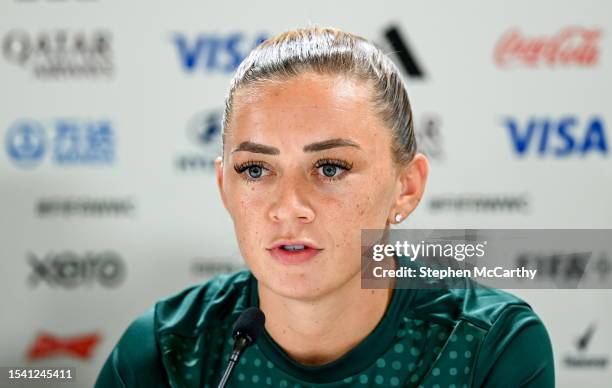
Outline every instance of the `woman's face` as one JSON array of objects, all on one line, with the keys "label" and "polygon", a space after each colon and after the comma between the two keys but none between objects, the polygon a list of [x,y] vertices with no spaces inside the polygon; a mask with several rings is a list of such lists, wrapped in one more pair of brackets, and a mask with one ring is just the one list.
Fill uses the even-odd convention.
[{"label": "woman's face", "polygon": [[241,253],[259,282],[273,292],[290,298],[311,299],[320,297],[338,289],[360,274],[361,257],[360,234],[364,228],[383,229],[398,210],[405,216],[415,207],[423,191],[415,190],[416,202],[409,204],[405,198],[398,200],[406,190],[392,161],[390,132],[373,110],[370,87],[364,82],[338,76],[306,73],[276,84],[269,82],[239,90],[234,99],[234,106],[225,143],[223,164],[217,159],[217,178],[223,201],[233,220]]}]

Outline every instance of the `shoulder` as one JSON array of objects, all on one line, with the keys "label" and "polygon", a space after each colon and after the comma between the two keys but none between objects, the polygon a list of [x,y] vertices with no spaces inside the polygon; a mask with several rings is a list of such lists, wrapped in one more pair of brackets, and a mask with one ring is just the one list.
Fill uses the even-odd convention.
[{"label": "shoulder", "polygon": [[515,295],[499,289],[490,288],[482,286],[474,281],[470,280],[467,284],[465,288],[449,290],[457,300],[459,311],[459,318],[467,321],[486,330],[505,321],[516,319],[516,314],[520,314],[523,318],[536,319],[537,317],[528,303]]},{"label": "shoulder", "polygon": [[501,320],[508,318],[508,314],[513,311],[533,312],[528,303],[513,294],[497,289],[487,288],[472,280],[466,278],[459,288],[423,288],[408,290],[407,294],[409,302],[404,306],[408,313],[420,319],[452,326],[461,321],[465,321],[486,331]]},{"label": "shoulder", "polygon": [[478,352],[474,369],[474,386],[499,386],[554,387],[554,361],[551,341],[544,323],[528,303],[513,294],[501,290],[482,287],[459,290],[461,305],[461,318],[486,331]]},{"label": "shoulder", "polygon": [[142,384],[152,387],[157,387],[165,381],[154,329],[154,308],[151,308],[131,322],[108,357],[99,374],[96,383],[95,387],[127,387]]},{"label": "shoulder", "polygon": [[421,319],[454,327],[458,325],[469,326],[476,332],[481,333],[474,367],[473,386],[507,386],[554,387],[554,364],[553,351],[549,335],[542,320],[527,302],[515,295],[505,291],[485,287],[473,281],[468,281],[465,288],[419,290],[415,292],[413,310]]},{"label": "shoulder", "polygon": [[527,302],[514,294],[498,289],[488,288],[470,279],[463,288],[418,290],[414,299],[412,309],[418,314],[421,319],[432,321],[441,321],[447,325],[454,326],[461,321],[474,327],[484,334],[485,343],[497,343],[502,339],[509,340],[529,328],[534,332],[540,332],[543,340],[548,340],[548,335],[541,319]]},{"label": "shoulder", "polygon": [[249,287],[251,272],[246,269],[230,274],[219,275],[203,283],[189,287],[178,293],[159,300],[155,305],[155,325],[157,333],[171,332],[187,336],[193,336],[208,326],[232,319],[243,309],[248,305]]},{"label": "shoulder", "polygon": [[203,283],[189,287],[173,295],[160,299],[151,308],[131,322],[109,355],[96,381],[96,387],[128,387],[132,386],[163,387],[167,386],[168,378],[160,349],[160,337],[165,333],[179,334],[188,337],[195,335],[207,326],[232,318],[235,312],[247,303],[247,288],[250,272],[245,270],[227,275],[219,275]]}]

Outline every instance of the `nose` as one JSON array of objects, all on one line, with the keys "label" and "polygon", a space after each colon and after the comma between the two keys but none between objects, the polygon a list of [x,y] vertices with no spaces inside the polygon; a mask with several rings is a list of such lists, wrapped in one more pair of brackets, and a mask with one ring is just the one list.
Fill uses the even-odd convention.
[{"label": "nose", "polygon": [[271,194],[272,205],[269,210],[269,217],[272,221],[277,223],[282,222],[292,222],[297,221],[303,223],[309,223],[313,221],[315,217],[315,213],[309,203],[310,197],[308,193],[307,182],[296,177],[285,176],[280,179],[276,188],[276,192]]}]

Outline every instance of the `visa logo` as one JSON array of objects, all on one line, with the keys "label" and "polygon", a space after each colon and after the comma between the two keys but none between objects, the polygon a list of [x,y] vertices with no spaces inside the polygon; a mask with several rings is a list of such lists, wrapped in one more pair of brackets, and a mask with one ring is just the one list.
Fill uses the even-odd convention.
[{"label": "visa logo", "polygon": [[566,116],[555,120],[533,117],[522,123],[512,118],[505,118],[504,123],[510,137],[511,143],[516,154],[521,157],[530,154],[536,154],[542,156],[565,157],[576,155],[584,156],[591,153],[596,153],[606,156],[608,155],[608,146],[605,125],[602,118],[594,116],[582,121],[574,116]]},{"label": "visa logo", "polygon": [[267,39],[267,35],[261,34],[253,36],[248,36],[243,33],[238,32],[225,35],[205,34],[201,34],[191,38],[183,34],[174,34],[172,39],[177,51],[180,63],[184,70],[188,72],[193,72],[199,69],[208,72],[231,73],[235,71],[250,51],[262,42]]}]

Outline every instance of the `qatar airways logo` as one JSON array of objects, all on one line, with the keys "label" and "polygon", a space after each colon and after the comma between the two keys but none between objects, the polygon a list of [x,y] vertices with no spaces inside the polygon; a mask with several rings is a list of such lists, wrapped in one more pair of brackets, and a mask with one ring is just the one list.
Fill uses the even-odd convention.
[{"label": "qatar airways logo", "polygon": [[601,29],[572,26],[564,28],[551,35],[531,36],[525,34],[516,28],[506,31],[499,40],[494,50],[494,60],[498,67],[508,69],[523,66],[532,68],[547,67],[565,67],[569,66],[582,67],[592,67],[598,64],[600,56],[600,42],[602,34]]}]

